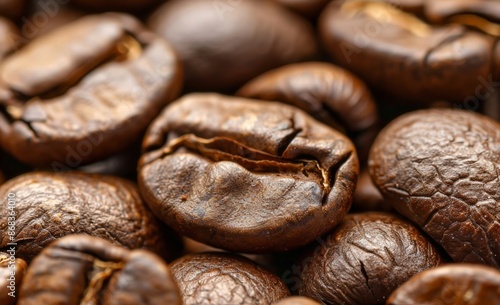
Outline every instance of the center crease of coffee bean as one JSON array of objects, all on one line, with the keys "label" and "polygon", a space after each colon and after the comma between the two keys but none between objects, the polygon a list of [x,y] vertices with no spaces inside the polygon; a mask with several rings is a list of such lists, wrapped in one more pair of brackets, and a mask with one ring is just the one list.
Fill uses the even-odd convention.
[{"label": "center crease of coffee bean", "polygon": [[[210,159],[215,162],[228,161],[234,162],[251,171],[256,172],[273,172],[294,175],[300,175],[302,179],[308,179],[318,181],[323,187],[325,199],[331,189],[331,184],[329,170],[321,167],[317,160],[313,160],[302,158],[292,160],[286,159],[280,156],[274,156],[268,153],[253,149],[229,138],[223,137],[215,137],[211,139],[206,139],[200,138],[192,134],[186,134],[170,142],[162,151],[161,158],[171,154],[181,148],[186,148]],[[300,133],[300,130],[293,135]]]},{"label": "center crease of coffee bean", "polygon": [[106,281],[109,280],[112,275],[123,268],[125,264],[123,263],[104,262],[94,258],[93,264],[93,268],[89,277],[90,282],[85,291],[84,296],[80,304],[81,305],[99,305],[99,293],[101,293]]},{"label": "center crease of coffee bean", "polygon": [[66,93],[75,86],[89,73],[108,63],[115,62],[122,62],[134,60],[142,54],[143,48],[142,44],[137,39],[130,35],[126,34],[117,43],[112,53],[104,54],[98,59],[84,63],[71,75],[62,83],[51,89],[50,91],[34,97],[27,96],[22,93],[9,88],[11,92],[7,93],[8,97],[0,98],[0,104],[6,105],[6,111],[11,120],[21,120],[24,113],[23,108],[24,104],[60,97]]}]

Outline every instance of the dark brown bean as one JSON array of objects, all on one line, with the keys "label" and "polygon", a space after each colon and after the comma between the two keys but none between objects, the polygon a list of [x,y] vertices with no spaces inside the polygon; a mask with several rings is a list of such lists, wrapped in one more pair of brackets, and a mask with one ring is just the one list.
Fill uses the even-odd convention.
[{"label": "dark brown bean", "polygon": [[432,244],[411,224],[391,214],[374,213],[348,215],[340,226],[327,236],[325,242],[315,250],[311,257],[304,259],[299,294],[312,298],[327,304],[374,305],[382,305],[392,292],[396,288],[418,273],[441,264],[442,260],[439,254]]},{"label": "dark brown bean", "polygon": [[186,73],[185,80],[188,89],[200,91],[218,91],[236,88],[267,70],[286,64],[303,60],[315,55],[316,45],[311,27],[306,21],[276,4],[268,1],[238,1],[174,0],[168,2],[158,9],[149,22],[149,27],[171,42],[183,61]]},{"label": "dark brown bean", "polygon": [[235,255],[220,253],[205,253],[199,254],[187,255],[173,262],[171,266],[172,273],[180,289],[184,305],[222,304],[227,305],[269,305],[276,301],[289,296],[289,292],[284,283],[277,277],[251,261]]},{"label": "dark brown bean", "polygon": [[419,20],[413,15],[404,12],[384,3],[373,1],[332,1],[323,12],[320,18],[320,30],[322,39],[333,58],[341,65],[357,74],[371,86],[384,94],[405,102],[430,102],[437,99],[456,101],[462,101],[469,96],[476,97],[476,89],[480,84],[479,79],[490,80],[494,69],[492,54],[496,43],[494,39],[481,33],[476,33],[458,25],[434,26]]},{"label": "dark brown bean", "polygon": [[392,293],[386,305],[431,305],[440,304],[459,305],[463,304],[472,305],[497,305],[500,301],[500,272],[496,269],[479,265],[457,264],[452,264],[431,269],[423,272],[415,276]]},{"label": "dark brown bean", "polygon": [[358,163],[355,150],[350,140],[336,131],[314,120],[299,109],[286,105],[224,96],[216,94],[191,94],[180,99],[165,110],[150,127],[143,144],[144,153],[139,164],[139,182],[141,193],[157,216],[179,232],[204,243],[228,250],[247,253],[258,253],[292,249],[306,244],[330,230],[342,220],[350,206],[358,173]]},{"label": "dark brown bean", "polygon": [[18,305],[100,304],[105,305],[182,305],[179,290],[168,267],[161,259],[151,252],[143,250],[135,250],[131,251],[114,245],[102,239],[81,235],[71,235],[58,240],[45,249],[32,262],[24,279],[20,294]]},{"label": "dark brown bean", "polygon": [[238,91],[237,95],[250,98],[281,102],[293,105],[305,111],[318,120],[334,128],[347,131],[347,133],[353,140],[363,161],[367,160],[368,152],[378,130],[377,124],[379,120],[377,108],[370,92],[362,81],[346,70],[327,63],[312,62],[287,65],[265,73],[249,82]]},{"label": "dark brown bean", "polygon": [[36,39],[20,50],[3,60],[0,70],[0,143],[5,150],[20,160],[33,165],[54,167],[60,164],[73,167],[101,160],[118,152],[137,141],[150,122],[164,106],[178,94],[182,80],[179,63],[172,49],[164,40],[147,31],[132,17],[122,14],[105,14],[86,17]]},{"label": "dark brown bean", "polygon": [[375,184],[381,191],[385,199],[399,212],[414,222],[439,243],[456,262],[480,263],[500,267],[500,226],[498,219],[500,212],[500,124],[480,114],[459,110],[432,109],[413,112],[397,118],[380,133],[371,150],[369,164],[370,174]]},{"label": "dark brown bean", "polygon": [[8,247],[9,241],[18,243],[17,257],[25,259],[29,261],[54,240],[70,234],[85,234],[103,238],[114,243],[132,249],[144,248],[152,251],[168,259],[173,259],[180,250],[179,242],[153,215],[143,202],[134,184],[125,180],[111,176],[95,175],[74,172],[64,174],[39,172],[25,174],[7,182],[0,187],[0,198],[5,198],[4,203],[0,207],[0,230],[7,231],[9,212],[7,202],[8,194],[14,194],[14,208],[16,223],[14,240],[10,240],[7,234],[0,236],[0,250],[5,251]]},{"label": "dark brown bean", "polygon": [[347,130],[353,132],[360,132],[373,127],[378,122],[378,115],[376,105],[369,91],[361,80],[346,70],[327,63],[311,62],[289,65],[267,72],[249,82],[238,91],[237,95],[250,98],[282,102],[293,105],[307,112],[316,119],[335,128],[339,123]]}]

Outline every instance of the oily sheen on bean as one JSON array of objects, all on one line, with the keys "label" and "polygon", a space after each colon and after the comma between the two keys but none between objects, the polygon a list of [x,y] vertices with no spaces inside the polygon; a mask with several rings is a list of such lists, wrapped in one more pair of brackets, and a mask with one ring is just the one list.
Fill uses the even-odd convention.
[{"label": "oily sheen on bean", "polygon": [[283,104],[231,97],[215,94],[192,94],[183,97],[165,109],[149,128],[143,143],[143,152],[139,165],[139,182],[141,193],[157,217],[179,232],[201,242],[220,248],[237,252],[254,253],[292,249],[306,244],[330,230],[340,222],[350,207],[359,169],[355,148],[349,139],[340,133],[316,121],[299,109]]},{"label": "oily sheen on bean", "polygon": [[134,18],[127,14],[107,14],[86,16],[38,38],[0,62],[0,143],[2,148],[19,160],[28,164],[56,169],[59,164],[72,167],[101,160],[125,149],[138,140],[150,122],[167,103],[177,96],[182,84],[181,68],[173,50],[167,42],[147,30]]},{"label": "oily sheen on bean", "polygon": [[31,263],[22,285],[18,305],[98,304],[103,305],[182,305],[179,289],[171,273],[170,269],[160,257],[146,250],[128,250],[101,239],[84,235],[71,235],[57,240],[39,254]]}]

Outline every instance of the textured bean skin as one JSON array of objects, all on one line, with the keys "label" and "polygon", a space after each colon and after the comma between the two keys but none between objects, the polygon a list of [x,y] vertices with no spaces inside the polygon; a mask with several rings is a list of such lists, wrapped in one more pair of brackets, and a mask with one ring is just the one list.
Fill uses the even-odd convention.
[{"label": "textured bean skin", "polygon": [[168,267],[159,257],[148,251],[142,250],[136,250],[130,251],[112,244],[102,239],[83,235],[71,235],[58,240],[45,249],[32,262],[25,277],[20,293],[19,305],[69,305],[90,304],[113,305],[163,305],[167,304],[178,305],[182,304],[178,287]]},{"label": "textured bean skin", "polygon": [[218,91],[236,88],[262,73],[276,67],[310,58],[316,53],[316,45],[311,27],[307,22],[284,8],[269,1],[235,1],[231,2],[198,0],[173,0],[166,3],[158,9],[148,22],[150,28],[168,40],[175,48],[182,60],[185,68],[185,82],[188,89],[195,91]]},{"label": "textured bean skin", "polygon": [[204,253],[187,255],[173,262],[171,266],[172,273],[179,286],[184,305],[200,305],[209,304],[232,305],[269,305],[276,301],[289,296],[289,292],[285,285],[280,279],[249,260],[235,255],[220,253]]},{"label": "textured bean skin", "polygon": [[439,243],[456,262],[480,263],[500,267],[500,177],[500,127],[498,123],[482,115],[459,110],[442,110],[436,109],[418,111],[401,116],[388,125],[379,135],[371,150],[369,164],[370,175],[386,200],[399,212],[414,222]]},{"label": "textured bean skin", "polygon": [[143,142],[143,153],[139,165],[139,184],[141,193],[157,217],[179,232],[191,238],[218,248],[245,253],[260,253],[292,249],[304,245],[330,230],[342,220],[350,206],[358,173],[358,163],[355,150],[350,140],[338,132],[314,120],[299,109],[286,105],[224,96],[216,94],[190,94],[176,101],[159,116],[151,126]]},{"label": "textured bean skin", "polygon": [[377,213],[373,212],[362,214],[351,214],[346,217],[341,225],[329,235],[321,246],[315,250],[312,256],[308,257],[301,274],[301,284],[299,288],[299,294],[309,297],[327,304],[373,305],[384,304],[392,291],[418,273],[441,264],[442,260],[439,254],[432,244],[411,224],[391,214]]},{"label": "textured bean skin", "polygon": [[[11,255],[7,253],[0,252],[0,304],[5,305],[15,305],[19,297],[19,293],[20,287],[28,266],[23,259],[17,258],[13,261],[11,259]],[[15,280],[14,290],[13,290],[7,286],[11,286],[10,279],[12,275],[11,272],[15,272]],[[11,295],[8,293],[13,293],[14,297]]]},{"label": "textured bean skin", "polygon": [[415,305],[413,304],[426,305],[442,304],[459,305],[463,304],[472,305],[495,305],[499,303],[500,299],[500,272],[496,269],[479,265],[459,264],[452,264],[435,268],[423,272],[413,277],[407,282],[394,291],[386,305]]},{"label": "textured bean skin", "polygon": [[[0,208],[0,227],[2,231],[7,230],[8,220],[7,200],[9,192],[15,194],[15,201],[16,225],[15,240],[18,244],[16,255],[29,261],[54,240],[67,235],[80,233],[103,238],[115,244],[122,245],[131,249],[143,248],[148,249],[168,259],[173,259],[179,249],[177,240],[153,215],[143,202],[134,184],[125,180],[109,176],[78,173],[56,173],[40,172],[22,175],[7,182],[0,187],[0,198],[5,198]],[[7,234],[0,236],[0,249],[7,249],[10,241]]]},{"label": "textured bean skin", "polygon": [[0,104],[4,111],[0,115],[0,143],[3,149],[21,161],[39,167],[56,167],[62,165],[73,168],[78,165],[99,161],[121,151],[137,141],[156,114],[179,93],[182,83],[180,64],[173,50],[167,42],[145,29],[137,20],[126,14],[110,14],[86,16],[37,39],[2,61],[0,68]]}]

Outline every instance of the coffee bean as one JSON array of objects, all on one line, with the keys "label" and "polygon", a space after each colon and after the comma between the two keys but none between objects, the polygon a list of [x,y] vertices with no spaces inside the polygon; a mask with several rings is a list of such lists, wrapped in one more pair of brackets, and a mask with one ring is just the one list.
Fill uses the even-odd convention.
[{"label": "coffee bean", "polygon": [[361,80],[346,70],[327,63],[312,62],[289,65],[269,71],[249,82],[238,91],[237,95],[245,97],[273,101],[278,101],[293,105],[305,111],[318,120],[334,128],[347,131],[354,141],[361,155],[366,156],[361,160],[366,160],[369,149],[376,134],[379,119],[376,105],[369,91]]},{"label": "coffee bean", "polygon": [[0,68],[0,123],[0,143],[5,150],[20,160],[33,165],[51,167],[56,162],[71,167],[101,160],[118,152],[137,141],[155,115],[179,92],[181,84],[180,68],[174,52],[166,42],[146,30],[131,16],[116,14],[105,14],[85,17],[35,40],[19,51],[4,59]]},{"label": "coffee bean", "polygon": [[72,235],[59,239],[41,252],[32,262],[24,279],[20,294],[19,305],[94,304],[119,305],[161,305],[168,304],[181,305],[179,290],[172,276],[168,266],[157,256],[149,251],[141,250],[130,251],[98,238],[82,235]]},{"label": "coffee bean", "polygon": [[[414,15],[402,11],[393,6],[377,1],[332,1],[322,13],[319,24],[322,41],[336,62],[358,75],[377,91],[403,102],[431,102],[435,100],[444,100],[462,102],[469,97],[475,98],[480,79],[488,79],[496,69],[495,63],[492,56],[497,42],[487,35],[469,30],[457,24],[449,24],[442,26],[435,26],[419,19]],[[424,0],[420,2],[423,11]],[[444,1],[425,1],[427,3]],[[480,95],[486,94],[482,89]]]},{"label": "coffee bean", "polygon": [[244,97],[273,101],[278,101],[293,105],[309,113],[316,119],[333,127],[338,126],[339,122],[348,131],[357,132],[372,128],[378,119],[376,106],[369,91],[361,80],[346,70],[327,63],[312,62],[289,65],[269,71],[246,84],[237,94]]},{"label": "coffee bean", "polygon": [[14,242],[18,245],[16,256],[29,261],[51,242],[66,235],[75,234],[85,234],[103,238],[111,242],[132,249],[144,248],[152,251],[168,259],[173,259],[180,250],[179,242],[175,236],[157,220],[143,202],[134,184],[125,180],[109,176],[85,174],[76,172],[63,174],[57,173],[40,172],[25,174],[7,182],[0,187],[0,198],[5,198],[4,203],[0,207],[0,227],[3,232],[7,232],[9,212],[7,202],[8,194],[15,194],[13,206],[15,221],[15,235],[12,241],[7,234],[0,236],[0,250],[5,251],[8,247],[8,242]]},{"label": "coffee bean", "polygon": [[452,264],[445,266],[438,267],[423,272],[415,276],[396,290],[387,301],[387,305],[412,305],[416,304],[423,305],[446,304],[487,305],[494,305],[499,304],[500,298],[500,272],[496,269],[479,265],[457,264]]},{"label": "coffee bean", "polygon": [[416,274],[443,263],[440,255],[430,242],[411,224],[391,214],[377,213],[349,214],[340,226],[327,236],[325,242],[317,248],[311,256],[304,259],[302,263],[303,269],[300,276],[302,281],[298,294],[312,298],[326,304],[374,305],[383,304],[393,290]]},{"label": "coffee bean", "polygon": [[500,124],[482,115],[460,110],[433,109],[414,112],[401,116],[385,128],[379,135],[370,153],[369,168],[371,177],[387,201],[401,214],[413,221],[441,245],[456,262],[480,263],[500,267],[500,226],[498,219],[500,212],[500,181],[499,177],[500,159]]},{"label": "coffee bean", "polygon": [[276,4],[268,1],[235,1],[217,0],[213,1],[199,0],[174,0],[168,2],[158,9],[149,21],[149,27],[172,43],[182,60],[186,71],[185,84],[189,90],[214,91],[229,90],[240,86],[251,79],[270,69],[309,58],[315,54],[316,50],[312,29],[306,21]]},{"label": "coffee bean", "polygon": [[239,305],[270,304],[285,297],[289,296],[289,292],[285,285],[280,279],[249,260],[235,255],[220,253],[204,253],[185,256],[173,262],[171,266],[172,273],[180,289],[184,305],[220,304],[227,305]]},{"label": "coffee bean", "polygon": [[237,252],[253,253],[288,250],[304,245],[330,230],[340,222],[349,209],[358,173],[358,163],[355,150],[350,140],[336,131],[314,120],[299,109],[286,105],[224,96],[216,94],[191,94],[175,102],[160,115],[150,127],[143,143],[144,152],[139,165],[139,182],[141,193],[157,216],[177,231],[191,238],[216,247]]}]

